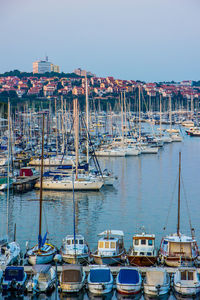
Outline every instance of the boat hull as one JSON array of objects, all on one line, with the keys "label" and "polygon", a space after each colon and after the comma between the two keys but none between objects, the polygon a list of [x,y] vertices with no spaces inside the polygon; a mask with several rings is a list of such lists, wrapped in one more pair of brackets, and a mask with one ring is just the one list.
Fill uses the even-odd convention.
[{"label": "boat hull", "polygon": [[153,266],[157,261],[157,257],[155,256],[137,256],[127,255],[128,260],[131,265],[136,266]]},{"label": "boat hull", "polygon": [[199,284],[196,286],[184,286],[180,284],[181,285],[178,285],[174,283],[174,291],[179,294],[185,296],[194,296],[200,293],[200,284]]},{"label": "boat hull", "polygon": [[90,292],[91,293],[95,295],[99,295],[106,294],[112,291],[113,287],[113,283],[88,283],[88,288]]},{"label": "boat hull", "polygon": [[144,293],[150,296],[159,296],[167,294],[169,291],[170,285],[168,285],[160,286],[159,288],[155,286],[149,285],[148,285],[144,283]]},{"label": "boat hull", "polygon": [[82,255],[76,255],[76,257],[73,255],[65,254],[61,252],[62,258],[63,261],[70,264],[87,264],[89,259],[89,258],[88,254]]},{"label": "boat hull", "polygon": [[104,256],[100,256],[93,254],[92,256],[93,258],[95,263],[99,265],[112,265],[117,264],[121,262],[121,255],[109,257],[108,255],[108,257]]},{"label": "boat hull", "polygon": [[183,258],[182,256],[180,260],[180,257],[164,257],[164,262],[167,266],[172,267],[180,267],[184,262],[184,265],[191,266],[195,265],[194,264],[194,260],[196,259],[190,258]]},{"label": "boat hull", "polygon": [[118,293],[126,295],[131,295],[140,293],[141,289],[141,284],[123,284],[117,283],[116,288],[118,292]]}]

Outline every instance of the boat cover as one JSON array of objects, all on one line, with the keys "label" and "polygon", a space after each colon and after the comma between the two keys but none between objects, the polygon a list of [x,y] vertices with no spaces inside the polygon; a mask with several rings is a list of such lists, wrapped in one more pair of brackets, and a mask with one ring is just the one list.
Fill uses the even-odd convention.
[{"label": "boat cover", "polygon": [[101,282],[110,282],[111,278],[110,274],[110,270],[108,269],[91,269],[90,272],[90,281],[94,283]]},{"label": "boat cover", "polygon": [[163,270],[150,270],[146,272],[146,283],[149,285],[163,285],[167,283],[167,281],[166,272]]},{"label": "boat cover", "polygon": [[22,281],[24,278],[24,268],[22,267],[12,266],[8,266],[10,267],[6,267],[5,271],[5,275],[4,277],[5,281],[13,281],[11,280]]},{"label": "boat cover", "polygon": [[52,265],[39,264],[41,265],[35,265],[32,267],[34,274],[41,273],[46,273],[50,270],[51,266]]},{"label": "boat cover", "polygon": [[137,270],[131,269],[121,269],[119,272],[118,280],[120,284],[138,284],[139,282],[139,275]]},{"label": "boat cover", "polygon": [[66,265],[68,266],[63,266],[62,273],[62,282],[66,283],[69,282],[69,283],[72,282],[81,282],[82,280],[82,267],[77,265],[78,266],[74,265]]}]

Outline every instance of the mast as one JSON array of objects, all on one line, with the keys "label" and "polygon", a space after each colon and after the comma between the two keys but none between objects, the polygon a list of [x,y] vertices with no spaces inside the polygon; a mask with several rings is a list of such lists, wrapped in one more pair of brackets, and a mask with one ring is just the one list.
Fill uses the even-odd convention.
[{"label": "mast", "polygon": [[169,96],[169,114],[170,128],[170,132],[171,134],[172,126],[172,113],[171,108],[172,110],[171,105],[171,96]]},{"label": "mast", "polygon": [[79,121],[78,106],[78,102],[77,98],[75,99],[74,100],[74,112],[75,122],[74,126],[75,134],[75,146],[76,162],[76,181],[78,178],[78,165],[79,157],[78,159],[79,154],[78,150],[79,142],[79,135],[78,137],[79,129]]},{"label": "mast", "polygon": [[85,77],[85,85],[86,101],[86,123],[87,139],[86,147],[87,155],[87,163],[89,163],[89,135],[88,137],[89,129],[89,112],[88,97],[88,90],[87,75]]},{"label": "mast", "polygon": [[162,116],[161,118],[162,110],[162,106],[161,97],[161,93],[160,95],[160,138],[162,135],[162,130],[161,132],[162,122]]},{"label": "mast", "polygon": [[177,235],[180,236],[180,186],[181,170],[181,152],[179,152],[179,174],[178,189],[178,216],[177,231]]},{"label": "mast", "polygon": [[141,109],[141,104],[140,95],[141,97],[140,92],[140,84],[138,88],[139,88],[139,121],[138,119],[139,123],[139,141],[141,144],[141,124],[140,115],[141,111],[140,113]]},{"label": "mast", "polygon": [[9,234],[9,226],[8,221],[9,215],[8,217],[9,213],[9,189],[10,183],[9,178],[10,180],[9,176],[10,172],[10,101],[8,97],[8,111],[7,115],[8,121],[8,154],[7,171],[7,237]]},{"label": "mast", "polygon": [[43,113],[42,126],[43,126],[42,129],[42,151],[41,162],[41,166],[40,183],[40,203],[39,220],[39,236],[41,236],[42,219],[42,196],[43,188],[42,190],[43,178],[43,166],[44,150],[44,115]]}]

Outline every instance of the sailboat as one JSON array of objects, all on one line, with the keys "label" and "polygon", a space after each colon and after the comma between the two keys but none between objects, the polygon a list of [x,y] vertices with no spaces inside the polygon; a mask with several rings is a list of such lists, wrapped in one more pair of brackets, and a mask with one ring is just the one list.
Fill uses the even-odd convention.
[{"label": "sailboat", "polygon": [[[72,264],[84,264],[88,263],[90,253],[88,245],[84,238],[82,234],[76,234],[76,229],[75,218],[76,212],[75,205],[74,184],[74,177],[73,178],[73,226],[74,234],[72,235],[67,235],[63,240],[63,242],[61,248],[60,253],[62,257],[63,261]],[[73,173],[72,175],[73,177],[75,175]]]},{"label": "sailboat", "polygon": [[29,263],[33,265],[38,264],[45,264],[50,263],[53,259],[53,258],[56,253],[57,249],[52,245],[48,243],[46,243],[47,233],[47,231],[43,238],[41,234],[42,230],[42,193],[43,173],[43,167],[44,147],[44,113],[43,115],[43,122],[42,143],[42,154],[41,167],[40,188],[40,200],[39,221],[39,227],[38,244],[37,244],[26,252],[26,256],[28,259]]},{"label": "sailboat", "polygon": [[[8,229],[9,216],[9,212],[7,209],[7,236],[0,238],[0,266],[6,266],[11,265],[17,262],[20,254],[20,248],[19,244],[15,241],[15,237],[13,242],[9,242],[8,239],[8,234],[9,230]],[[10,171],[9,156],[10,158],[10,103],[8,100],[8,158],[7,181],[6,185],[7,191],[7,204],[8,206],[9,197],[10,179],[9,175]]]},{"label": "sailboat", "polygon": [[181,167],[181,154],[179,151],[179,173],[178,196],[178,213],[177,232],[173,234],[169,235],[165,237],[161,240],[160,251],[160,256],[161,262],[163,262],[167,265],[169,266],[176,267],[180,266],[183,262],[188,265],[192,265],[198,256],[198,250],[197,243],[192,233],[192,237],[184,235],[180,231],[180,189]]}]

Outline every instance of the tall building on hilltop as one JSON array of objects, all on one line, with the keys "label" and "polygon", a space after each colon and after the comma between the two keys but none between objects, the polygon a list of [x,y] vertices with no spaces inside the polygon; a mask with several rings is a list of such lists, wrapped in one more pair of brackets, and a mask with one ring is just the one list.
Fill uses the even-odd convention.
[{"label": "tall building on hilltop", "polygon": [[59,73],[60,72],[59,67],[60,66],[57,66],[48,61],[48,57],[46,57],[45,60],[41,60],[33,62],[33,73],[37,73],[42,74],[48,72],[55,72]]}]

